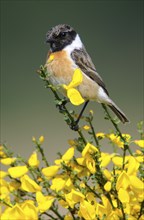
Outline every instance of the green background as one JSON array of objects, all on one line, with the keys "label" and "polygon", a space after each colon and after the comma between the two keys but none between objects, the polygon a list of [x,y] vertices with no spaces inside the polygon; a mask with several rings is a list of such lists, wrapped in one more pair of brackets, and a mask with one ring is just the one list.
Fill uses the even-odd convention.
[{"label": "green background", "polygon": [[[37,138],[41,135],[45,135],[45,141],[44,145],[49,161],[55,160],[57,151],[63,153],[68,147],[67,140],[78,136],[76,132],[71,131],[65,123],[62,116],[55,107],[53,95],[50,91],[44,88],[44,84],[39,78],[36,72],[40,65],[45,63],[46,56],[49,48],[45,43],[45,34],[51,27],[60,23],[67,23],[74,27],[81,37],[98,71],[102,77],[112,98],[130,119],[131,123],[124,125],[120,125],[122,132],[131,133],[135,138],[139,138],[136,132],[136,125],[138,121],[142,120],[143,114],[143,22],[143,1],[73,1],[10,1],[6,0],[1,2],[1,142],[9,145],[18,154],[22,154],[25,158],[34,150],[31,140],[33,135]],[[97,132],[101,131],[105,132],[113,128],[110,122],[104,120],[104,112],[100,105],[96,103],[91,103],[87,109],[85,115],[90,109],[94,109],[94,125]],[[75,108],[78,113],[80,109],[69,105],[71,109]]]}]

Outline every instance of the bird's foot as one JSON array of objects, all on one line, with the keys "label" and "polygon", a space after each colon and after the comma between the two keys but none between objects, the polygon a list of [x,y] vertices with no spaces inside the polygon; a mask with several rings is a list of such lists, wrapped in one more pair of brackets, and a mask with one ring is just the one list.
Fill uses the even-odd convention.
[{"label": "bird's foot", "polygon": [[78,121],[75,121],[70,124],[70,128],[75,131],[78,131],[79,130],[79,126],[77,122]]}]

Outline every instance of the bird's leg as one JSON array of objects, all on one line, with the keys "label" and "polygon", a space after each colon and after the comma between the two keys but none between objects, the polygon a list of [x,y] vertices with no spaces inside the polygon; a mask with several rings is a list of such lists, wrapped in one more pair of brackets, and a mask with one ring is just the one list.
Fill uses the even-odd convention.
[{"label": "bird's leg", "polygon": [[77,131],[79,128],[78,124],[80,120],[80,118],[81,118],[84,111],[89,102],[89,100],[85,102],[83,107],[79,115],[78,116],[77,120],[72,123],[71,122],[70,128],[73,130]]}]

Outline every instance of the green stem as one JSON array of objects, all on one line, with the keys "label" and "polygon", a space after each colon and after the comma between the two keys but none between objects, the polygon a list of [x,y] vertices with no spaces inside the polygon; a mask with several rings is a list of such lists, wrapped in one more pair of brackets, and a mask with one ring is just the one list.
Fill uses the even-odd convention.
[{"label": "green stem", "polygon": [[117,124],[116,122],[115,124],[115,121],[111,116],[105,104],[102,104],[102,106],[104,109],[107,115],[109,120],[111,121],[115,128],[118,134],[118,135],[124,143],[123,159],[123,170],[125,166],[125,161],[126,151],[128,150],[131,155],[133,155],[131,150],[130,150],[129,146],[126,142],[125,138],[123,137],[121,132]]},{"label": "green stem", "polygon": [[45,156],[44,151],[38,143],[36,143],[37,145],[37,147],[40,153],[41,153],[42,159],[45,163],[47,167],[48,165],[49,167],[49,164]]},{"label": "green stem", "polygon": [[101,199],[100,195],[95,192],[86,182],[85,185],[89,190],[90,191],[96,195],[97,197],[97,198]]},{"label": "green stem", "polygon": [[[46,73],[46,69],[43,67],[41,67],[41,68],[38,72],[43,80],[46,84],[46,88],[50,88],[54,95],[56,100],[61,101],[62,101],[62,100],[57,93],[55,88],[52,86],[47,77]],[[71,122],[72,123],[76,122],[75,121],[74,119],[67,109],[65,105],[64,104],[63,109],[61,113],[64,115],[66,114],[69,119]],[[86,145],[87,142],[84,137],[80,129],[77,130],[79,131],[77,131],[79,135],[83,141],[84,144]]]},{"label": "green stem", "polygon": [[120,136],[124,143],[125,143],[125,138],[123,137],[121,132],[119,128],[118,127],[118,126],[115,122],[113,118],[111,116],[105,104],[102,104],[102,106],[104,109],[110,121],[111,121],[115,128],[118,133],[119,137]]},{"label": "green stem", "polygon": [[97,148],[98,146],[98,148],[100,152],[100,147],[99,142],[96,136],[94,128],[92,124],[92,122],[90,118],[87,118],[88,121],[91,128],[93,137],[95,141]]},{"label": "green stem", "polygon": [[11,208],[14,207],[12,205],[7,203],[7,202],[2,199],[0,199],[0,202],[5,205]]}]

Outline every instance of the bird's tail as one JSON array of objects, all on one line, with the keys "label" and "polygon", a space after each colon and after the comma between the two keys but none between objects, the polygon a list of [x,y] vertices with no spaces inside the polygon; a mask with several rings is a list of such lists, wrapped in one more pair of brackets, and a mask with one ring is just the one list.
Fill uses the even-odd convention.
[{"label": "bird's tail", "polygon": [[128,122],[129,122],[129,120],[126,116],[117,105],[113,102],[112,101],[111,105],[108,105],[111,109],[123,123]]}]

